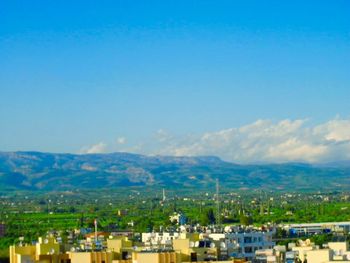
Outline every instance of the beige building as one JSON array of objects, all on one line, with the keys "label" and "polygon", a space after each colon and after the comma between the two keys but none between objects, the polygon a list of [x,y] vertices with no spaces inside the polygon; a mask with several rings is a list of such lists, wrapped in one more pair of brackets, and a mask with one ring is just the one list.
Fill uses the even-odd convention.
[{"label": "beige building", "polygon": [[141,247],[133,247],[133,243],[126,237],[122,237],[107,239],[105,249],[101,251],[71,251],[65,252],[65,249],[53,237],[47,238],[39,238],[37,245],[23,246],[10,246],[10,263],[172,263],[195,262],[207,262],[211,260],[216,262],[231,263],[237,261],[216,261],[220,252],[220,248],[216,241],[200,239],[198,234],[183,234],[181,239],[173,240],[174,249],[169,248],[167,249],[156,249]]},{"label": "beige building", "polygon": [[[350,251],[338,252],[333,250],[329,248],[325,249],[322,249],[310,251],[307,252],[307,262],[310,263],[350,263]],[[338,242],[341,243],[346,243],[344,242]]]},{"label": "beige building", "polygon": [[60,246],[53,237],[49,237],[44,239],[40,237],[36,245],[16,246],[10,246],[9,251],[10,263],[32,263],[36,262],[45,263],[69,263],[70,261],[68,255],[60,253]]},{"label": "beige building", "polygon": [[293,247],[292,250],[297,252],[297,256],[303,263],[306,259],[308,263],[346,263],[344,262],[350,263],[350,254],[349,247],[347,242],[330,242],[322,249],[320,249],[311,242],[307,241],[307,242],[302,243],[297,246]]},{"label": "beige building", "polygon": [[193,241],[188,238],[182,239],[173,240],[173,248],[176,252],[180,254],[181,258],[181,262],[202,261],[211,261],[209,260],[217,261],[220,251],[219,246],[212,241],[206,241],[202,240],[198,241]]},{"label": "beige building", "polygon": [[140,263],[181,263],[181,261],[180,254],[178,254],[174,252],[137,252],[133,253],[133,261],[131,262]]},{"label": "beige building", "polygon": [[112,263],[113,259],[117,258],[116,257],[116,253],[112,252],[108,252],[102,251],[103,252],[97,251],[99,252],[71,252],[67,253],[69,254],[70,263]]}]

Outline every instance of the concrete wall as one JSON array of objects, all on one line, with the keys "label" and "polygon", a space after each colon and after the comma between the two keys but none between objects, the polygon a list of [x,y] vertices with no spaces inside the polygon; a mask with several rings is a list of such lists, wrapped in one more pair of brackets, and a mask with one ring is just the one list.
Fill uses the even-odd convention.
[{"label": "concrete wall", "polygon": [[330,249],[336,251],[334,252],[338,252],[342,251],[343,253],[347,251],[348,251],[349,247],[347,242],[330,242],[329,241],[328,246]]},{"label": "concrete wall", "polygon": [[91,263],[91,255],[90,253],[80,252],[73,252],[75,253],[70,253],[70,255],[71,263],[80,263],[82,262],[87,263]]},{"label": "concrete wall", "polygon": [[138,263],[179,263],[181,262],[179,254],[178,254],[174,252],[165,252],[161,253],[134,253],[133,258],[133,262]]},{"label": "concrete wall", "polygon": [[307,262],[310,263],[323,263],[327,262],[331,260],[331,253],[332,253],[330,249],[320,249],[322,250],[317,250],[307,251],[307,255],[306,253],[307,258]]},{"label": "concrete wall", "polygon": [[303,246],[301,247],[294,247],[293,246],[292,251],[297,251],[298,253],[298,258],[303,262],[305,260],[305,256],[307,252],[312,250],[315,248],[311,246]]},{"label": "concrete wall", "polygon": [[9,251],[10,263],[21,263],[25,262],[24,259],[25,257],[28,261],[30,257],[33,260],[35,260],[35,253],[36,249],[35,246],[25,246],[21,247],[17,246],[10,246]]}]

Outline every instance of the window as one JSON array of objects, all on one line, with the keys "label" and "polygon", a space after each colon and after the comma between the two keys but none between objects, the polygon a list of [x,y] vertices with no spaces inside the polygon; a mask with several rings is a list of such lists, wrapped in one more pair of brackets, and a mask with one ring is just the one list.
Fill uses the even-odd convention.
[{"label": "window", "polygon": [[245,247],[244,252],[247,253],[252,253],[253,251],[252,247]]},{"label": "window", "polygon": [[252,238],[250,237],[244,237],[244,243],[252,243]]},{"label": "window", "polygon": [[191,262],[197,262],[197,253],[191,253]]},{"label": "window", "polygon": [[122,254],[122,260],[124,260],[128,259],[128,252],[127,251],[123,251]]}]

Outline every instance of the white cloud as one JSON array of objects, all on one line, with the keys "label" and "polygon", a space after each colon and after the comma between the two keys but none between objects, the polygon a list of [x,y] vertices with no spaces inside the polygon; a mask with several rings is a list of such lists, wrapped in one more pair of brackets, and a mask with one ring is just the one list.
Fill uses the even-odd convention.
[{"label": "white cloud", "polygon": [[101,153],[105,153],[107,149],[107,145],[103,142],[99,142],[101,143],[98,143],[89,147],[83,147],[80,151],[80,153],[85,154],[92,154]]},{"label": "white cloud", "polygon": [[221,130],[214,132],[208,132],[198,136],[189,135],[177,137],[172,136],[162,130],[157,132],[158,138],[158,145],[154,146],[150,154],[158,154],[182,156],[183,155],[193,156],[198,155],[216,155],[226,160],[240,163],[261,162],[288,162],[292,161],[311,162],[327,162],[350,159],[350,120],[342,119],[337,118],[321,124],[310,126],[307,120],[282,120],[278,122],[273,122],[269,120],[258,120],[251,124],[240,127]]},{"label": "white cloud", "polygon": [[127,141],[125,137],[119,137],[116,139],[116,143],[120,145],[126,144]]},{"label": "white cloud", "polygon": [[[82,149],[80,153],[104,153],[108,150],[115,151],[121,151],[153,155],[195,156],[200,155],[214,155],[228,161],[240,163],[279,162],[329,162],[343,160],[350,160],[350,120],[337,118],[317,125],[311,125],[308,120],[303,119],[295,120],[291,120],[287,119],[276,122],[269,120],[258,120],[248,125],[195,135],[191,134],[176,136],[167,131],[161,129],[156,132],[154,136],[144,141],[126,144],[126,138],[120,136],[113,145],[113,143],[108,146],[103,142]],[[122,150],[119,145],[124,145]]]},{"label": "white cloud", "polygon": [[173,137],[166,131],[162,129],[160,129],[155,133],[155,137],[157,141],[162,142],[170,141]]},{"label": "white cloud", "polygon": [[348,120],[336,119],[323,124],[316,127],[315,129],[315,133],[322,134],[324,135],[327,140],[332,141],[340,142],[343,141],[349,141],[350,139],[350,121]]}]

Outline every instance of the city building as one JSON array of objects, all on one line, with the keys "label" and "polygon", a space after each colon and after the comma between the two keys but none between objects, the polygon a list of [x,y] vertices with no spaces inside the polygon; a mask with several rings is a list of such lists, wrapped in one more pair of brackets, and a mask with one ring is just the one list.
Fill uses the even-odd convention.
[{"label": "city building", "polygon": [[258,250],[271,249],[275,246],[275,242],[271,241],[275,231],[273,230],[260,231],[252,228],[247,228],[245,229],[239,229],[236,231],[225,233],[217,233],[209,234],[209,237],[214,240],[224,242],[220,244],[221,247],[226,249],[228,257],[236,258],[240,258],[248,260],[252,260],[255,256],[255,252]]},{"label": "city building", "polygon": [[147,246],[157,246],[161,245],[165,246],[166,245],[171,246],[172,242],[172,240],[178,239],[180,235],[178,232],[154,232],[150,233],[142,233],[142,242]]},{"label": "city building", "polygon": [[36,262],[45,263],[70,263],[69,255],[60,253],[60,246],[57,242],[52,236],[47,238],[39,238],[38,242],[34,245],[14,246],[10,246],[9,251],[10,263],[32,263]]},{"label": "city building", "polygon": [[292,235],[298,235],[300,236],[305,235],[309,235],[325,233],[336,232],[350,232],[350,222],[327,222],[325,223],[312,223],[294,224],[284,225],[283,228],[288,231]]},{"label": "city building", "polygon": [[210,240],[199,240],[187,238],[183,239],[177,239],[173,241],[173,249],[181,255],[181,262],[186,262],[209,261],[216,261],[219,257],[220,253],[219,248],[214,241]]},{"label": "city building", "polygon": [[286,262],[295,262],[296,259],[298,259],[302,262],[315,263],[343,263],[347,262],[350,263],[350,255],[349,246],[347,242],[330,242],[324,245],[324,248],[320,248],[308,240],[304,241],[299,240],[296,244],[289,244],[289,248],[292,250],[286,253]]},{"label": "city building", "polygon": [[[213,261],[218,262],[241,262],[254,259],[256,252],[258,256],[262,256],[262,249],[268,248],[272,249],[274,243],[271,241],[272,231],[261,231],[245,228],[245,232],[213,233],[208,232],[198,233],[178,232],[170,233],[166,232],[162,233],[142,233],[142,239],[146,242],[142,243],[134,243],[125,236],[110,236],[106,237],[106,233],[98,233],[86,235],[84,239],[75,241],[71,243],[62,243],[62,237],[53,234],[45,238],[39,238],[37,243],[32,245],[24,245],[21,243],[16,246],[10,246],[10,263],[170,263],[203,262]],[[346,250],[339,247],[338,251]]]}]

